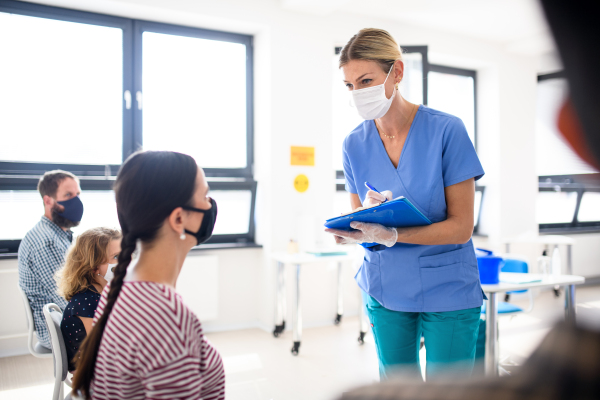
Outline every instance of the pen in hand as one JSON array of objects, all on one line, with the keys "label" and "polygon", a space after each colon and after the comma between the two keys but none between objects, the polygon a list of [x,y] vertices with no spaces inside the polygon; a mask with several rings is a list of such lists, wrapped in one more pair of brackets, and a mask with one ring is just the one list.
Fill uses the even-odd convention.
[{"label": "pen in hand", "polygon": [[368,182],[365,182],[365,186],[369,189],[379,194],[381,194],[384,198],[384,199],[381,204],[382,204],[388,201],[387,197],[383,195],[373,186]]}]

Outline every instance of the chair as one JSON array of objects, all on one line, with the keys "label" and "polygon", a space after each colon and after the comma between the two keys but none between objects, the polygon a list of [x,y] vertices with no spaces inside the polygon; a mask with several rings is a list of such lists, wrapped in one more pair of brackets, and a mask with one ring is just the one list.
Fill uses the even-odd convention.
[{"label": "chair", "polygon": [[30,305],[29,300],[25,292],[17,285],[22,298],[26,313],[27,318],[28,330],[28,349],[31,354],[36,357],[41,358],[48,358],[52,357],[52,351],[43,346],[38,342],[34,345],[34,337],[35,327],[32,310]]},{"label": "chair", "polygon": [[[506,302],[498,302],[498,315],[513,315],[519,313],[528,313],[533,309],[534,301],[532,291],[527,289],[525,290],[520,290],[507,292],[507,294],[522,293],[528,293],[529,297],[529,305],[527,309],[523,309],[513,304]],[[524,273],[528,273],[529,271],[528,264],[523,257],[512,254],[507,254],[503,256],[504,260],[503,266],[501,268],[501,272]],[[486,309],[486,304],[485,301],[480,312],[485,315]]]},{"label": "chair", "polygon": [[50,334],[52,347],[52,352],[54,360],[54,369],[55,383],[53,396],[53,400],[64,400],[64,392],[63,381],[71,388],[71,383],[67,376],[68,372],[68,365],[66,348],[60,327],[63,315],[61,310],[54,302],[43,306],[43,312],[48,330]]}]

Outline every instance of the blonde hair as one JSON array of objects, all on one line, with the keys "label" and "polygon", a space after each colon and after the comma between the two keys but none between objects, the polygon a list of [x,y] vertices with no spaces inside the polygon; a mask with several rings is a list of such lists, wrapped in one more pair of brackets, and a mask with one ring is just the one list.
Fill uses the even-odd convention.
[{"label": "blonde hair", "polygon": [[402,60],[402,55],[401,48],[391,35],[386,30],[371,28],[366,28],[361,30],[351,38],[341,51],[339,59],[339,68],[343,67],[347,63],[352,60],[367,60],[377,62],[384,72],[388,73],[396,60]]},{"label": "blonde hair", "polygon": [[70,248],[66,257],[65,265],[54,275],[58,285],[58,293],[68,301],[76,294],[92,286],[95,281],[94,276],[94,270],[98,267],[106,262],[107,256],[108,246],[112,240],[121,239],[122,236],[120,231],[108,228],[99,227],[87,230],[77,237],[75,245]]}]

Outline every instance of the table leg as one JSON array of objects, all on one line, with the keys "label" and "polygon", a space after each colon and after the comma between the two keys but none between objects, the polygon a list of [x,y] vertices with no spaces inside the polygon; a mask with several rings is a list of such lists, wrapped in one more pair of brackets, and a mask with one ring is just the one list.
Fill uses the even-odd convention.
[{"label": "table leg", "polygon": [[567,247],[567,273],[568,275],[572,275],[573,273],[573,267],[572,248],[572,244],[568,244]]},{"label": "table leg", "polygon": [[275,328],[273,332],[274,337],[278,337],[285,329],[286,309],[285,282],[285,265],[280,262],[277,263],[276,280],[276,317]]},{"label": "table leg", "polygon": [[293,321],[293,347],[291,351],[293,355],[298,355],[301,341],[302,333],[302,325],[300,287],[300,281],[301,265],[297,263],[296,268],[295,278],[294,289],[295,287],[294,305],[293,312],[294,310]]},{"label": "table leg", "polygon": [[342,277],[343,279],[342,272],[342,262],[338,262],[337,275],[337,313],[334,322],[335,325],[338,325],[341,321],[343,313],[343,290]]},{"label": "table leg", "polygon": [[486,376],[498,376],[498,336],[497,313],[498,300],[497,299],[497,292],[486,293],[489,299],[487,304],[486,315],[486,336],[485,369]]},{"label": "table leg", "polygon": [[569,285],[565,287],[565,319],[568,324],[575,324],[576,320],[576,308],[575,289],[575,285]]},{"label": "table leg", "polygon": [[360,345],[364,344],[364,338],[368,330],[369,325],[368,318],[366,314],[365,305],[364,303],[361,289],[359,287],[358,291],[359,297],[359,322],[360,328],[358,341]]}]

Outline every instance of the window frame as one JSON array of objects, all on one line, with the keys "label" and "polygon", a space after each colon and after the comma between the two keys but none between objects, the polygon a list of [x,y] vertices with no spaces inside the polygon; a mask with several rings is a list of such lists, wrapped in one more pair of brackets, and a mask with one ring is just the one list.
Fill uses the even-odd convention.
[{"label": "window frame", "polygon": [[568,175],[539,176],[538,180],[539,184],[539,192],[577,192],[577,202],[574,211],[572,221],[568,223],[553,223],[539,224],[539,232],[543,234],[555,234],[559,233],[563,234],[580,233],[595,233],[600,232],[600,221],[581,222],[577,219],[581,203],[584,193],[589,192],[600,192],[600,173],[594,174]]},{"label": "window frame", "polygon": [[[230,244],[234,247],[255,247],[255,234],[256,182],[253,175],[254,163],[254,98],[253,37],[249,35],[119,17],[103,14],[10,0],[1,0],[0,5],[0,12],[92,25],[118,28],[123,30],[123,95],[129,90],[132,100],[130,108],[126,107],[125,98],[122,99],[123,129],[122,163],[136,150],[141,148],[143,142],[142,119],[143,110],[138,110],[135,95],[139,90],[143,95],[142,80],[142,33],[147,31],[239,43],[246,46],[246,141],[247,165],[243,168],[205,168],[204,171],[211,188],[217,190],[251,190],[249,232],[244,234],[215,235],[204,244],[194,249],[223,248]],[[82,190],[112,190],[115,179],[122,164],[96,165],[0,161],[0,190],[36,190],[40,176],[49,170],[60,169],[72,172],[79,178]],[[17,250],[21,240],[0,240],[0,258],[13,257]]]},{"label": "window frame", "polygon": [[[149,32],[228,42],[246,45],[246,155],[247,165],[243,168],[204,168],[207,177],[238,177],[246,179],[253,179],[254,151],[254,125],[253,100],[254,96],[253,77],[253,41],[252,36],[228,32],[211,30],[142,20],[133,20],[134,29],[134,71],[138,71],[134,77],[132,96],[139,91],[143,94],[142,80],[143,66],[143,45],[142,40],[144,32]],[[134,106],[133,148],[140,148],[143,144],[143,111]]]},{"label": "window frame", "polygon": [[429,69],[428,73],[433,72],[455,75],[464,76],[473,78],[474,102],[474,147],[477,152],[478,138],[477,132],[478,134],[477,124],[478,120],[477,95],[477,70],[472,70],[447,66],[435,64],[429,64]]}]

